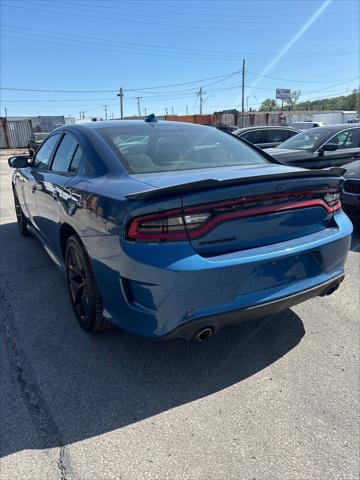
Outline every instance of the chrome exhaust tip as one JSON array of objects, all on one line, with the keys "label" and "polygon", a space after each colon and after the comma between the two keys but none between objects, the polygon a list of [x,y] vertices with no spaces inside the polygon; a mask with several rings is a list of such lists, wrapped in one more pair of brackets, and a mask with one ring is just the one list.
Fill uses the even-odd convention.
[{"label": "chrome exhaust tip", "polygon": [[197,341],[201,342],[206,340],[214,334],[214,329],[211,327],[205,327],[205,328],[198,330],[193,336]]},{"label": "chrome exhaust tip", "polygon": [[339,288],[339,284],[335,284],[337,285],[334,285],[327,290],[326,295],[328,296],[332,294]]}]

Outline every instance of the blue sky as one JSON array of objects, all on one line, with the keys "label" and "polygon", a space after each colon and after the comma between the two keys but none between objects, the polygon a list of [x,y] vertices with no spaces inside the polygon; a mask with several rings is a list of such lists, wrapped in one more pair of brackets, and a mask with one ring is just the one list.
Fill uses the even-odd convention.
[{"label": "blue sky", "polygon": [[[265,98],[274,98],[276,88],[301,89],[303,100],[349,93],[359,86],[359,0],[353,0],[131,0],[1,0],[1,116],[6,106],[9,115],[41,115],[62,114],[79,116],[79,111],[85,111],[87,116],[104,116],[104,104],[110,115],[119,116],[119,102],[115,92],[121,86],[125,91],[124,103],[125,115],[137,114],[137,96],[141,97],[141,112],[164,114],[173,110],[178,114],[199,112],[199,101],[196,91],[202,86],[204,91],[204,114],[226,108],[241,108],[240,86],[242,58],[246,59],[245,99],[249,107],[256,109]],[[19,89],[50,91],[23,91]]]}]

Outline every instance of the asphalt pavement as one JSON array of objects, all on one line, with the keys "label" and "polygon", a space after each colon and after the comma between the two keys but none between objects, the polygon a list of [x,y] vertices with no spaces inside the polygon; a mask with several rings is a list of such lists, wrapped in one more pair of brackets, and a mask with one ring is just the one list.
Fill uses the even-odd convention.
[{"label": "asphalt pavement", "polygon": [[359,372],[360,240],[356,234],[347,263],[346,279],[336,293],[329,297],[314,299],[275,316],[223,331],[205,343],[183,341],[151,342],[114,329],[96,336],[87,335],[76,324],[67,295],[64,279],[39,243],[33,237],[25,238],[18,234],[10,182],[11,172],[2,156],[0,194],[0,376],[0,480],[112,480],[173,479],[212,480],[359,480]]}]

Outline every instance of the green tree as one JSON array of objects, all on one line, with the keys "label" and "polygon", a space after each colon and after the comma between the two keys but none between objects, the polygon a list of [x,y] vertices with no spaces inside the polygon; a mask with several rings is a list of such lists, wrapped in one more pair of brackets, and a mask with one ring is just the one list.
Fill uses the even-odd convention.
[{"label": "green tree", "polygon": [[268,98],[263,101],[260,108],[260,111],[272,111],[280,109],[275,99]]},{"label": "green tree", "polygon": [[355,89],[351,94],[344,96],[344,95],[335,97],[319,99],[311,101],[300,102],[296,106],[298,110],[351,110],[360,111],[360,89]]},{"label": "green tree", "polygon": [[301,94],[301,91],[299,90],[291,90],[290,97],[287,101],[286,99],[286,103],[290,109],[290,110],[294,110],[294,109]]}]

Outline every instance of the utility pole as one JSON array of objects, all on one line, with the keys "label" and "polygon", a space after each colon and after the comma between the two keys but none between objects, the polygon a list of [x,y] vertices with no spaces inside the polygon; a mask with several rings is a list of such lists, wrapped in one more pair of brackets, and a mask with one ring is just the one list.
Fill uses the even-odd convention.
[{"label": "utility pole", "polygon": [[147,115],[147,108],[146,107],[144,108],[145,118]]},{"label": "utility pole", "polygon": [[200,115],[202,115],[203,98],[203,94],[206,92],[203,92],[202,87],[200,87],[199,92],[196,94],[199,96],[200,108]]},{"label": "utility pole", "polygon": [[246,99],[246,111],[248,112],[249,111],[248,104],[249,96],[247,96]]},{"label": "utility pole", "polygon": [[244,127],[244,102],[245,84],[245,59],[243,59],[242,70],[242,89],[241,87],[242,93],[242,100],[241,117],[241,127]]},{"label": "utility pole", "polygon": [[79,113],[79,117],[80,119],[84,119],[85,117],[85,113],[87,112],[84,111],[80,111]]},{"label": "utility pole", "polygon": [[107,105],[103,105],[105,113],[105,120],[108,120],[107,107]]},{"label": "utility pole", "polygon": [[121,87],[120,86],[119,91],[116,95],[120,97],[120,118],[123,119],[123,99],[124,95],[123,92],[123,88]]},{"label": "utility pole", "polygon": [[171,107],[172,113],[173,116],[174,114],[174,107]]},{"label": "utility pole", "polygon": [[4,111],[5,109],[5,116],[7,119],[8,112],[7,108],[5,107]]},{"label": "utility pole", "polygon": [[138,110],[138,114],[139,118],[141,116],[140,101],[140,99],[143,97],[135,97],[137,100]]},{"label": "utility pole", "polygon": [[168,109],[166,106],[165,110],[165,114],[168,115]]},{"label": "utility pole", "polygon": [[188,115],[188,105],[186,105],[186,115]]}]

